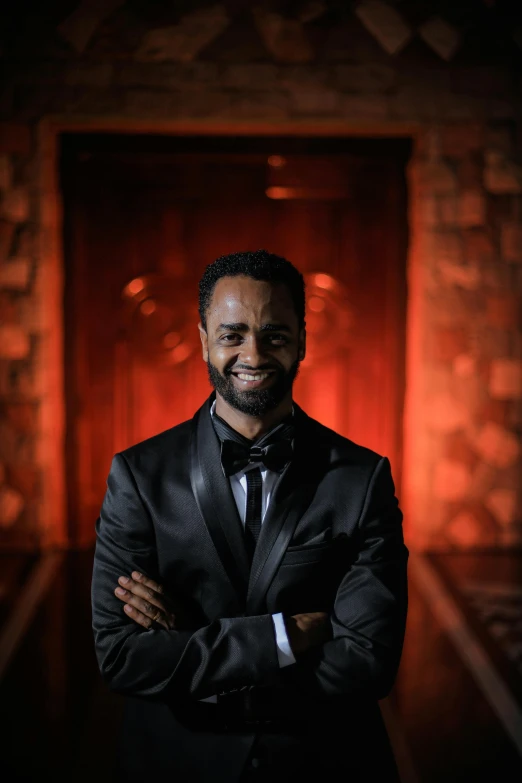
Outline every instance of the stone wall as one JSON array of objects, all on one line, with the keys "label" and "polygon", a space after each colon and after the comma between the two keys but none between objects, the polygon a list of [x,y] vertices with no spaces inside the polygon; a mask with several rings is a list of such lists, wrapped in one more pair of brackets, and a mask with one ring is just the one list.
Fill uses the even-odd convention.
[{"label": "stone wall", "polygon": [[410,135],[416,140],[408,174],[410,186],[410,237],[404,477],[401,500],[405,509],[409,544],[426,548],[511,547],[522,544],[522,519],[520,489],[522,429],[522,199],[520,73],[521,53],[508,25],[488,36],[489,15],[471,42],[457,24],[428,13],[412,22],[391,3],[294,3],[292,14],[245,9],[243,4],[195,3],[152,19],[161,4],[146,13],[140,4],[112,0],[101,13],[101,4],[84,0],[64,19],[58,13],[37,31],[25,19],[22,33],[2,46],[5,75],[0,94],[0,546],[47,545],[66,542],[61,494],[63,393],[59,384],[61,283],[58,223],[44,218],[55,202],[54,128],[240,133],[244,131],[353,135]]}]

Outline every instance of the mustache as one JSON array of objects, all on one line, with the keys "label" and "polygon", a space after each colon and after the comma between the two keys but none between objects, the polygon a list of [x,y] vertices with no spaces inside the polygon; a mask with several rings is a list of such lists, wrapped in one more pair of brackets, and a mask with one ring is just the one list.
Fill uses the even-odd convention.
[{"label": "mustache", "polygon": [[272,365],[264,365],[254,368],[250,366],[246,365],[235,365],[225,369],[224,374],[229,375],[234,372],[245,371],[259,372],[271,370],[275,371],[279,371],[282,369],[280,367]]}]

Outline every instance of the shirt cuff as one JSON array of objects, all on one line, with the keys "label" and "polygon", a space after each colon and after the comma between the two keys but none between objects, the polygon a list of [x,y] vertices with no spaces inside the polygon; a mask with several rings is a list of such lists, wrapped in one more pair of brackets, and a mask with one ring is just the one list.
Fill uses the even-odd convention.
[{"label": "shirt cuff", "polygon": [[282,612],[272,615],[276,639],[278,661],[280,668],[282,668],[297,662],[292,652],[288,638]]}]

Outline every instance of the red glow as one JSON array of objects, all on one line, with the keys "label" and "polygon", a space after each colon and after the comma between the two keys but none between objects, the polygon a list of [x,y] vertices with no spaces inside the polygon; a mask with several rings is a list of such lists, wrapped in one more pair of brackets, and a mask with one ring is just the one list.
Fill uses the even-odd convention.
[{"label": "red glow", "polygon": [[156,303],[151,299],[146,299],[140,306],[140,310],[144,316],[148,316],[156,311]]},{"label": "red glow", "polygon": [[325,307],[325,301],[319,297],[314,296],[309,299],[308,304],[309,310],[316,312],[322,312]]},{"label": "red glow", "polygon": [[329,275],[323,273],[319,273],[314,276],[314,281],[316,286],[328,290],[333,290],[335,286],[335,280]]},{"label": "red glow", "polygon": [[136,278],[129,283],[124,291],[128,295],[133,296],[137,294],[142,291],[144,287],[144,281],[140,278]]},{"label": "red glow", "polygon": [[271,155],[268,159],[268,165],[274,168],[281,168],[286,165],[286,161],[284,157],[277,155]]}]

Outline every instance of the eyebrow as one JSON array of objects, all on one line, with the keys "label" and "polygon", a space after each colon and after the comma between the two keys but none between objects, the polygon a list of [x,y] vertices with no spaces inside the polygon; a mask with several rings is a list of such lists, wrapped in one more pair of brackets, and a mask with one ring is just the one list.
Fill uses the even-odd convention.
[{"label": "eyebrow", "polygon": [[[248,324],[242,323],[223,323],[218,326],[218,331],[226,331],[245,332],[249,330]],[[282,331],[287,332],[291,332],[290,327],[284,324],[278,324],[269,323],[261,325],[260,329],[261,332],[278,332]]]}]

